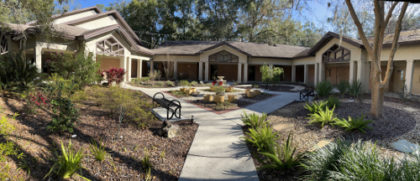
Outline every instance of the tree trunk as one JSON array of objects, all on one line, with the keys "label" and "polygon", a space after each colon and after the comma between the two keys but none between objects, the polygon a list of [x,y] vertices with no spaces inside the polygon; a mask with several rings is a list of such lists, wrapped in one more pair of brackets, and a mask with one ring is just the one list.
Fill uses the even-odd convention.
[{"label": "tree trunk", "polygon": [[384,87],[380,85],[380,76],[382,76],[380,71],[376,65],[374,65],[375,63],[376,62],[372,61],[371,70],[372,75],[371,76],[371,108],[370,112],[373,117],[377,119],[378,118],[382,117],[383,104],[384,100]]}]

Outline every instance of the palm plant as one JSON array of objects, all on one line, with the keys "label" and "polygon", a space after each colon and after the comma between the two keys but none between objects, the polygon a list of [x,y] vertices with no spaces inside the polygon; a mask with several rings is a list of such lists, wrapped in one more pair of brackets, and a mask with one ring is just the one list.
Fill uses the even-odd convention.
[{"label": "palm plant", "polygon": [[268,121],[267,120],[267,114],[263,114],[260,116],[254,113],[250,114],[248,114],[244,113],[242,116],[242,120],[245,125],[251,128],[257,128],[262,127],[266,125],[267,125]]},{"label": "palm plant", "polygon": [[364,118],[364,115],[363,115],[358,118],[353,118],[349,116],[347,120],[345,119],[337,119],[335,123],[332,123],[335,125],[343,128],[347,131],[351,131],[358,130],[363,133],[367,132],[366,131],[366,129],[370,129],[371,128],[367,125],[369,124],[373,121],[372,120],[368,120]]},{"label": "palm plant", "polygon": [[296,148],[292,145],[293,141],[291,134],[289,132],[289,134],[286,141],[281,145],[283,146],[277,145],[276,144],[276,149],[272,152],[260,152],[260,153],[268,158],[268,162],[263,165],[262,168],[273,169],[286,170],[290,170],[294,168],[299,165],[301,160],[302,156],[296,152]]},{"label": "palm plant", "polygon": [[273,153],[275,148],[276,142],[278,136],[276,132],[274,132],[272,128],[266,125],[266,126],[255,128],[251,128],[247,134],[246,132],[245,141],[251,144],[257,148],[257,151],[262,152],[266,152]]},{"label": "palm plant", "polygon": [[309,114],[309,115],[308,119],[310,120],[309,123],[311,124],[320,123],[322,128],[327,124],[333,123],[339,120],[335,115],[334,113],[335,107],[331,108],[333,109],[325,108],[325,109],[320,111],[317,113],[313,113]]},{"label": "palm plant", "polygon": [[[48,177],[52,174],[54,174],[60,178],[63,179],[70,179],[78,171],[82,168],[81,163],[81,162],[84,157],[83,151],[81,150],[75,151],[72,147],[71,140],[66,148],[62,142],[61,144],[61,149],[62,155],[59,156],[54,164],[44,178],[44,179]],[[83,178],[80,174],[79,176]]]},{"label": "palm plant", "polygon": [[319,112],[323,110],[327,107],[327,103],[329,102],[326,101],[315,101],[311,103],[306,103],[304,107],[307,110],[311,113],[313,114],[317,114]]}]

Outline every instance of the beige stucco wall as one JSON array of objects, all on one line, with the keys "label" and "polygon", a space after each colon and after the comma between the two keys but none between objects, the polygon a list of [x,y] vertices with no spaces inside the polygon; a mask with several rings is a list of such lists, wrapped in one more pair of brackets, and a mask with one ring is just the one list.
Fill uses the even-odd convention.
[{"label": "beige stucco wall", "polygon": [[97,14],[96,11],[92,10],[90,11],[88,11],[72,15],[59,18],[55,19],[53,22],[53,24],[59,24],[71,21],[78,19],[79,19],[95,15]]},{"label": "beige stucco wall", "polygon": [[298,58],[293,60],[293,65],[300,65],[311,64],[315,64],[315,57],[313,56],[309,56],[311,57]]},{"label": "beige stucco wall", "polygon": [[[395,54],[394,59],[395,61],[402,60],[415,60],[420,59],[420,44],[418,45],[403,45],[399,46]],[[387,61],[390,52],[390,48],[387,47],[382,50],[381,59],[383,61]]]},{"label": "beige stucco wall", "polygon": [[414,69],[412,81],[413,81],[412,84],[412,93],[416,95],[420,95],[420,61],[415,61],[414,64]]},{"label": "beige stucco wall", "polygon": [[109,15],[109,16],[104,17],[94,20],[90,21],[80,24],[76,25],[76,27],[78,27],[90,30],[95,29],[96,29],[112,25],[118,24],[118,22],[113,16]]}]

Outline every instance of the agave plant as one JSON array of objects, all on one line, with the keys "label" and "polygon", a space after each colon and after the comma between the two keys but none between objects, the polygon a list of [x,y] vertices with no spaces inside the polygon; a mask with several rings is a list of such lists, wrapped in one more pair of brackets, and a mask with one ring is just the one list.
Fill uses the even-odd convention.
[{"label": "agave plant", "polygon": [[263,168],[271,169],[290,170],[297,167],[300,163],[302,156],[303,155],[296,153],[296,148],[292,145],[293,143],[293,139],[291,135],[292,134],[289,134],[286,141],[280,146],[281,145],[276,145],[276,149],[272,152],[261,152],[259,153],[265,156],[266,156],[268,160],[262,167]]},{"label": "agave plant", "polygon": [[[82,168],[81,163],[81,162],[84,157],[83,151],[81,150],[75,151],[72,147],[71,140],[66,148],[62,142],[61,145],[61,149],[62,155],[59,156],[54,164],[44,178],[44,179],[48,177],[52,174],[54,174],[60,178],[63,179],[70,179],[78,171]],[[81,177],[87,180],[88,180],[80,175],[79,176]]]},{"label": "agave plant", "polygon": [[326,124],[330,124],[339,121],[339,118],[336,117],[334,113],[335,107],[334,107],[331,109],[329,109],[328,107],[323,110],[322,110],[317,113],[311,113],[307,119],[311,120],[309,122],[310,124],[319,123],[321,124],[321,128],[323,128]]}]

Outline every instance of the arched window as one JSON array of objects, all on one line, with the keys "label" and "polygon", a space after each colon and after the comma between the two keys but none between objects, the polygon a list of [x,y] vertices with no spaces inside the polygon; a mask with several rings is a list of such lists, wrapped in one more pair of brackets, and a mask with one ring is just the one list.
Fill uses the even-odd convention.
[{"label": "arched window", "polygon": [[8,51],[8,44],[7,37],[5,35],[1,34],[0,35],[0,55],[6,54]]},{"label": "arched window", "polygon": [[209,56],[209,60],[210,62],[225,63],[237,63],[239,61],[239,57],[230,53],[230,52],[224,50],[217,53],[213,54]]},{"label": "arched window", "polygon": [[124,54],[124,49],[123,47],[118,41],[111,37],[112,38],[110,38],[97,42],[96,46],[97,48],[97,54],[109,56],[123,56]]},{"label": "arched window", "polygon": [[323,54],[323,62],[327,62],[325,63],[332,62],[346,62],[350,61],[350,52],[349,50],[337,45],[335,45],[333,46]]}]

